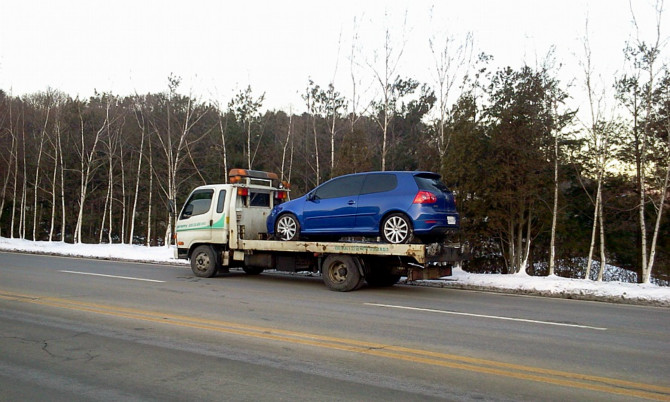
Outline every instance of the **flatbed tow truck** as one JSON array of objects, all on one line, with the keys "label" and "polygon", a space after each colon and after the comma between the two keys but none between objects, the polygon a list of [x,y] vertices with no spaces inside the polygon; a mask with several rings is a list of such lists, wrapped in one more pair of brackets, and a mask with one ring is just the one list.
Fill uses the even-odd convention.
[{"label": "flatbed tow truck", "polygon": [[289,272],[308,271],[321,274],[325,284],[330,290],[343,291],[355,290],[366,284],[378,287],[395,285],[404,275],[409,281],[441,278],[451,275],[452,265],[463,259],[459,243],[404,244],[381,243],[378,239],[349,239],[337,241],[288,241],[270,240],[267,233],[266,220],[273,207],[288,197],[288,188],[280,183],[276,174],[252,170],[232,169],[229,175],[229,183],[200,186],[193,190],[176,218],[175,233],[175,258],[190,259],[192,271],[197,277],[212,277],[233,267],[242,268],[246,274],[257,275],[268,269]]}]

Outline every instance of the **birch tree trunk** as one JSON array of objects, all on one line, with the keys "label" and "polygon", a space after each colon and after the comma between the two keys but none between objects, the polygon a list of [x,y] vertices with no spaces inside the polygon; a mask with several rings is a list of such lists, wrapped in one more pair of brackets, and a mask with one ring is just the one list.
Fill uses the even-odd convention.
[{"label": "birch tree trunk", "polygon": [[[144,116],[141,110],[138,106],[136,98],[135,108],[136,108],[134,115],[140,129],[141,134],[140,147],[138,153],[138,161],[136,173],[134,195],[130,221],[129,244],[134,244],[134,237],[135,221],[137,214],[137,206],[139,195],[139,189],[142,167],[142,161],[144,157],[143,150],[144,152],[144,144],[146,133],[146,127],[144,121]],[[141,116],[142,120],[140,123],[140,117]]]},{"label": "birch tree trunk", "polygon": [[228,122],[228,117],[226,114],[226,122],[224,126],[222,116],[223,111],[217,107],[218,115],[219,126],[221,134],[222,149],[223,157],[223,170],[224,182],[228,184],[228,171],[227,154],[225,134],[227,130]]},{"label": "birch tree trunk", "polygon": [[25,130],[25,122],[23,122],[22,133],[22,140],[23,162],[22,190],[20,211],[19,234],[20,239],[26,239],[26,227],[27,185],[27,166],[26,153]]},{"label": "birch tree trunk", "polygon": [[599,204],[599,212],[598,210],[599,217],[600,239],[600,268],[598,274],[597,281],[601,282],[603,278],[604,271],[606,267],[605,243],[604,228],[603,205],[602,198],[602,194],[600,194],[601,201]]},{"label": "birch tree trunk", "polygon": [[154,169],[153,164],[152,143],[150,138],[148,144],[149,166],[149,178],[148,201],[147,222],[146,241],[146,245],[151,246],[152,233],[151,229],[152,219],[152,209],[153,191],[153,187]]},{"label": "birch tree trunk", "polygon": [[292,120],[292,111],[290,108],[289,115],[289,119],[287,133],[286,140],[283,145],[282,155],[281,170],[281,178],[282,182],[285,178],[289,178],[290,174],[287,175],[285,172],[285,166],[287,149],[290,141],[291,141],[292,125],[293,127]]},{"label": "birch tree trunk", "polygon": [[[58,170],[58,166],[59,156],[58,151],[57,140],[54,139],[52,142],[54,152],[53,161],[53,171],[51,183],[51,194],[52,198],[51,203],[51,217],[49,234],[48,239],[49,242],[53,241],[54,230],[55,224],[56,208],[57,204],[56,201]],[[54,135],[56,135],[57,129],[54,129]]]},{"label": "birch tree trunk", "polygon": [[61,203],[61,237],[60,241],[65,243],[66,229],[66,219],[65,196],[65,185],[64,174],[65,168],[63,156],[62,137],[62,133],[60,124],[56,125],[57,137],[57,142],[59,159],[60,175],[60,187],[61,195],[60,193]]},{"label": "birch tree trunk", "polygon": [[9,111],[8,116],[8,132],[11,137],[11,143],[9,151],[9,158],[6,173],[3,184],[2,193],[2,197],[0,205],[0,219],[2,216],[6,201],[6,191],[13,172],[14,178],[14,182],[12,200],[12,217],[11,224],[9,228],[9,236],[7,237],[13,238],[14,215],[14,205],[16,194],[16,165],[18,161],[16,147],[18,142],[16,136],[13,124],[12,107],[11,98],[8,102],[8,107]]},{"label": "birch tree trunk", "polygon": [[554,181],[553,185],[554,189],[553,199],[552,216],[550,246],[549,269],[548,276],[555,276],[556,241],[556,233],[558,209],[559,181],[558,183],[558,158],[559,154],[558,149],[558,132],[554,137]]},{"label": "birch tree trunk", "polygon": [[36,232],[38,224],[37,212],[38,196],[38,192],[40,180],[40,174],[41,162],[43,151],[45,138],[47,129],[47,125],[49,121],[50,110],[50,106],[47,106],[46,115],[42,130],[40,131],[39,147],[35,171],[34,191],[33,214],[33,219],[32,240],[37,241]]}]

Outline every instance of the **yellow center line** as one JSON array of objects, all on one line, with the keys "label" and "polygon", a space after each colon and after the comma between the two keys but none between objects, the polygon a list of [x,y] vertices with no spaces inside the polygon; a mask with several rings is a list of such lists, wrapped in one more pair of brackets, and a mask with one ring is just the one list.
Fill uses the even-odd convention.
[{"label": "yellow center line", "polygon": [[315,347],[349,352],[422,364],[468,371],[587,390],[654,400],[670,401],[670,387],[661,386],[617,379],[507,363],[385,344],[263,327],[210,319],[187,316],[59,298],[37,296],[0,292],[0,299],[15,301],[71,310],[197,329]]}]

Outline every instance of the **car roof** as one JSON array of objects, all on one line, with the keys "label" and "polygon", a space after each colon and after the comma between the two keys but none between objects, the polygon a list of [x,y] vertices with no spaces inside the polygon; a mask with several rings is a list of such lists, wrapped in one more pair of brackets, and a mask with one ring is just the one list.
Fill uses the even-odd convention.
[{"label": "car roof", "polygon": [[420,175],[428,175],[437,177],[441,177],[441,175],[437,173],[429,171],[369,171],[367,172],[360,172],[348,174],[343,175],[338,177],[347,176],[359,175],[378,174],[407,174],[415,176]]}]

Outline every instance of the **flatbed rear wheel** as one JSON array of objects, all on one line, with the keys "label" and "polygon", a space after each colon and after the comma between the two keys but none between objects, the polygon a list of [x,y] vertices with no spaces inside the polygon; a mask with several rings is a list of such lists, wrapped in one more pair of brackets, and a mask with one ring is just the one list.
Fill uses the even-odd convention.
[{"label": "flatbed rear wheel", "polygon": [[244,265],[243,270],[247,275],[257,275],[261,274],[264,270],[264,268],[263,267],[253,266],[245,266]]},{"label": "flatbed rear wheel", "polygon": [[323,280],[326,286],[331,290],[344,292],[358,289],[363,285],[364,279],[361,273],[361,264],[357,258],[347,255],[331,254],[325,258],[322,264],[321,271]]}]

